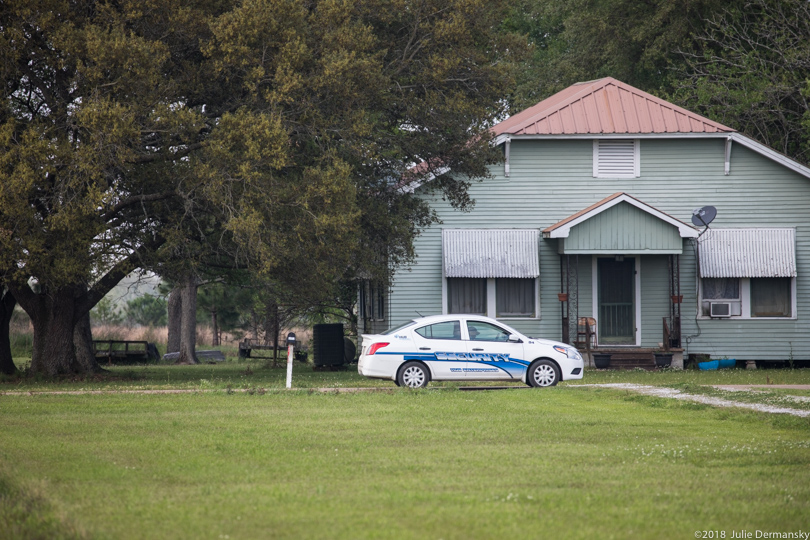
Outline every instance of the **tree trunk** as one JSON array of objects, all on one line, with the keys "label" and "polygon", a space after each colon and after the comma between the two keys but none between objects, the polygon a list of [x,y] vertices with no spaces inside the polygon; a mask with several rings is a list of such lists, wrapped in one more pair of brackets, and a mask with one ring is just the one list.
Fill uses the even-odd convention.
[{"label": "tree trunk", "polygon": [[34,295],[25,303],[21,303],[31,319],[34,332],[31,372],[51,377],[63,374],[81,373],[84,369],[77,362],[73,343],[75,300],[75,291],[71,286]]},{"label": "tree trunk", "polygon": [[92,341],[92,334],[89,311],[79,318],[74,327],[73,336],[73,343],[75,350],[76,360],[83,373],[96,373],[104,371],[96,359]]},{"label": "tree trunk", "polygon": [[189,276],[183,281],[182,296],[182,312],[180,354],[177,364],[198,364],[195,350],[196,346],[196,311],[198,282],[194,276]]},{"label": "tree trunk", "polygon": [[[94,359],[83,358],[81,362],[77,359],[74,337],[76,323],[87,316],[91,308],[124,277],[132,270],[132,262],[128,258],[119,262],[89,289],[83,284],[68,285],[58,288],[52,288],[41,285],[41,292],[34,292],[27,282],[8,282],[8,287],[16,300],[29,316],[34,330],[32,360],[30,368],[31,373],[52,377],[63,374],[88,373],[99,371],[100,367]],[[79,342],[85,354],[92,344],[88,320],[81,324],[88,324],[87,332],[82,329],[82,336]]]},{"label": "tree trunk", "polygon": [[180,344],[182,313],[182,290],[180,285],[176,285],[169,294],[168,303],[168,338],[167,353],[180,352]]},{"label": "tree trunk", "polygon": [[259,337],[259,325],[258,316],[254,307],[251,307],[251,330],[253,334],[253,339],[258,341]]},{"label": "tree trunk", "polygon": [[279,338],[279,334],[280,330],[279,325],[279,309],[277,304],[273,304],[273,328],[274,362],[278,360]]},{"label": "tree trunk", "polygon": [[2,297],[0,304],[0,372],[8,375],[12,375],[17,371],[12,357],[10,342],[10,324],[16,302],[16,300],[10,290]]},{"label": "tree trunk", "polygon": [[218,315],[215,307],[211,310],[212,322],[212,346],[219,346],[220,344],[219,336],[218,319]]}]

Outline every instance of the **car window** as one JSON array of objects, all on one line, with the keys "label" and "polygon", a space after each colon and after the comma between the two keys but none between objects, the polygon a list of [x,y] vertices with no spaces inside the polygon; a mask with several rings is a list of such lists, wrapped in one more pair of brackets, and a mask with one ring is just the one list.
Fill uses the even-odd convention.
[{"label": "car window", "polygon": [[460,322],[456,320],[457,321],[448,321],[425,326],[415,330],[416,333],[428,339],[436,339],[461,340]]},{"label": "car window", "polygon": [[467,321],[467,326],[469,335],[471,341],[487,341],[506,342],[510,334],[509,332],[497,326],[481,321]]},{"label": "car window", "polygon": [[409,322],[394,328],[390,329],[386,331],[379,335],[391,335],[397,332],[406,328],[414,325],[416,321],[409,321]]}]

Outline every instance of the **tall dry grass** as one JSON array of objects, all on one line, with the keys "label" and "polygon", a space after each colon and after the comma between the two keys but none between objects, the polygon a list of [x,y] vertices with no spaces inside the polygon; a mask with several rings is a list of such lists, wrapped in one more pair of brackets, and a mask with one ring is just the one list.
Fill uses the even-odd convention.
[{"label": "tall dry grass", "polygon": [[[157,327],[146,327],[121,324],[116,325],[92,325],[93,340],[138,341],[145,341],[157,344],[163,351],[166,347],[168,342],[168,330],[167,326]],[[30,357],[33,339],[33,327],[29,318],[25,312],[18,308],[15,312],[10,323],[10,333],[13,356]],[[308,349],[312,339],[312,329],[304,327],[293,327],[286,329],[281,329],[279,336],[279,344],[283,346],[288,332],[295,332],[299,348]],[[197,330],[196,348],[201,349],[211,347],[212,339],[212,329],[207,326],[198,325]],[[237,347],[244,334],[221,332],[220,339],[221,346],[228,347]]]}]

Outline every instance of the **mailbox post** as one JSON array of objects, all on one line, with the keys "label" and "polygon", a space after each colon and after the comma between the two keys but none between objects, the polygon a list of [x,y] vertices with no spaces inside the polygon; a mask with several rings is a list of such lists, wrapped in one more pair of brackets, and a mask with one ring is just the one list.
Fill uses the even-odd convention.
[{"label": "mailbox post", "polygon": [[294,354],[294,349],[296,345],[296,337],[294,333],[290,332],[287,336],[287,343],[288,347],[287,354],[287,369],[286,388],[289,389],[291,388],[292,373]]}]

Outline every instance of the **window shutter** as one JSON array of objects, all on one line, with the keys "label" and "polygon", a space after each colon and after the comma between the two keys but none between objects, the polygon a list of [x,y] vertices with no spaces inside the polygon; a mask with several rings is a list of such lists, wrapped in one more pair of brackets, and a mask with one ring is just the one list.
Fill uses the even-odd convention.
[{"label": "window shutter", "polygon": [[617,140],[594,140],[594,177],[607,178],[631,178],[639,176],[639,165],[637,157],[637,140]]}]

